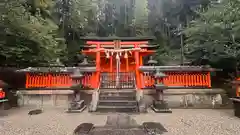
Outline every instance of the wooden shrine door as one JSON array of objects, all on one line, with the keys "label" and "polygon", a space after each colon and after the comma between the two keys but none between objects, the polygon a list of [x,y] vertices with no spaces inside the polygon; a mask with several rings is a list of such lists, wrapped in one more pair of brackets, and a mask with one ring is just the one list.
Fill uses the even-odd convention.
[{"label": "wooden shrine door", "polygon": [[[131,89],[135,88],[135,82],[136,84],[135,77],[135,70],[129,70],[128,63],[126,66],[126,59],[121,56],[119,56],[113,55],[109,60],[111,65],[110,66],[111,68],[113,68],[106,72],[106,69],[104,70],[105,72],[101,72],[100,79],[101,79],[101,83],[100,87],[102,88],[115,89]],[[115,44],[115,49],[120,49],[120,46],[118,40]]]}]

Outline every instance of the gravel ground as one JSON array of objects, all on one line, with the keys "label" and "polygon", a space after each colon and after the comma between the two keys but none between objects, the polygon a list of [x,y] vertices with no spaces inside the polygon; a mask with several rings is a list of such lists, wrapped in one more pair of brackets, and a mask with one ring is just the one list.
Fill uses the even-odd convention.
[{"label": "gravel ground", "polygon": [[[107,118],[107,114],[92,114],[85,111],[79,114],[71,114],[65,113],[63,108],[57,107],[59,108],[46,108],[42,114],[31,116],[27,115],[30,108],[25,107],[18,109],[13,109],[6,112],[9,115],[5,116],[0,116],[0,134],[3,135],[72,135],[73,130],[81,123],[86,122],[94,123],[97,126],[101,126],[105,124]],[[240,135],[240,119],[233,116],[233,110],[207,110],[199,109],[195,110],[185,109],[175,109],[172,114],[158,114],[151,112],[146,114],[136,115],[131,115],[137,122],[139,124],[150,121],[155,122],[159,122],[169,131],[163,135]]]}]

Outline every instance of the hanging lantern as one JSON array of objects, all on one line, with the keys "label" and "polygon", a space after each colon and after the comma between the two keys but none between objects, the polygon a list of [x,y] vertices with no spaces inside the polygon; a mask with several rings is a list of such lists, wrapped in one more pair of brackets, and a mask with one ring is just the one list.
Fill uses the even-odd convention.
[{"label": "hanging lantern", "polygon": [[116,55],[116,59],[120,60],[118,59],[120,59],[118,52]]},{"label": "hanging lantern", "polygon": [[127,50],[124,55],[124,59],[125,57],[127,60],[128,56]]}]

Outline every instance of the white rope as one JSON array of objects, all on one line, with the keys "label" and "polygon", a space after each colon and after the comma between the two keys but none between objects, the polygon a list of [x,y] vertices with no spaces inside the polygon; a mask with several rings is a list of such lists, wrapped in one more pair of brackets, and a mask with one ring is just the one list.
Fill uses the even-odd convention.
[{"label": "white rope", "polygon": [[145,51],[146,49],[137,48],[125,49],[110,49],[100,48],[98,49],[91,49],[88,51],[95,52],[104,51],[106,56],[106,58],[110,58],[110,54],[112,57],[115,53],[116,55],[116,59],[120,59],[120,58],[124,52],[124,58],[128,58],[128,52],[131,56],[132,55],[132,51]]}]

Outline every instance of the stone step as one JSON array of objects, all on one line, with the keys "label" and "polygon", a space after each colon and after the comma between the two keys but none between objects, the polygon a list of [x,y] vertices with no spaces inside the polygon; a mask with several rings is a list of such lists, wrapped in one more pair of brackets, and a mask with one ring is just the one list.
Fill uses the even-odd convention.
[{"label": "stone step", "polygon": [[99,98],[99,100],[136,100],[136,96],[134,95],[129,96],[131,95],[120,95],[116,96],[112,95],[108,96],[110,95],[100,95]]},{"label": "stone step", "polygon": [[134,93],[137,91],[133,89],[100,89],[100,91],[99,89],[100,93]]},{"label": "stone step", "polygon": [[100,91],[100,97],[103,96],[123,96],[127,97],[127,96],[131,97],[136,96],[136,92],[134,91],[118,91],[115,90],[111,91]]},{"label": "stone step", "polygon": [[109,106],[103,105],[99,105],[98,108],[111,109],[122,109],[126,108],[131,109],[132,108],[136,108],[136,106],[131,105],[133,106]]},{"label": "stone step", "polygon": [[131,106],[137,106],[137,102],[134,100],[99,100],[99,105],[108,106],[128,106],[126,107]]},{"label": "stone step", "polygon": [[105,113],[110,112],[138,112],[138,107],[136,106],[107,106],[99,105],[97,109],[97,112],[107,112]]},{"label": "stone step", "polygon": [[138,105],[136,101],[136,90],[134,89],[100,89],[99,99],[97,109],[98,112],[138,112]]}]

